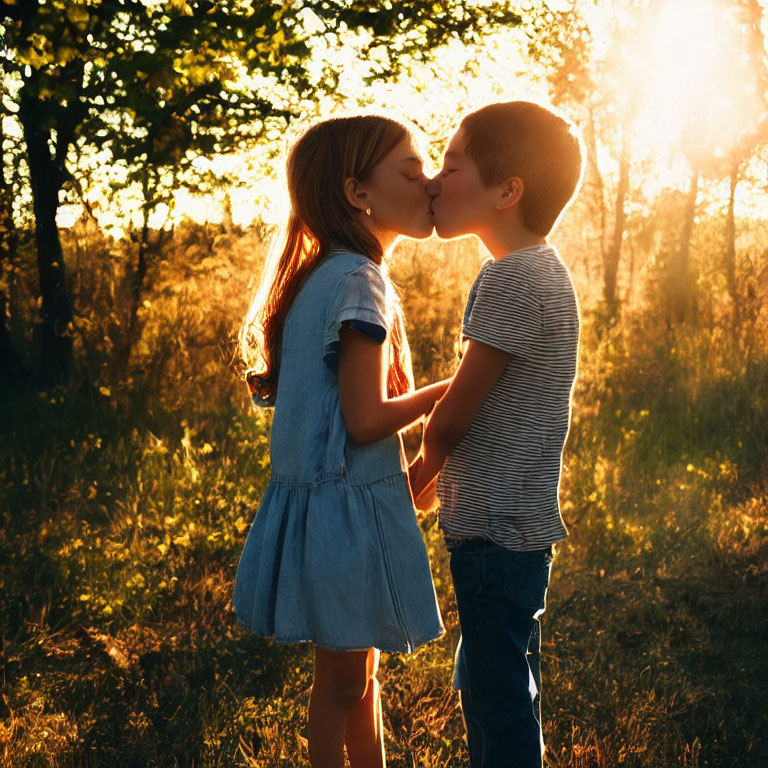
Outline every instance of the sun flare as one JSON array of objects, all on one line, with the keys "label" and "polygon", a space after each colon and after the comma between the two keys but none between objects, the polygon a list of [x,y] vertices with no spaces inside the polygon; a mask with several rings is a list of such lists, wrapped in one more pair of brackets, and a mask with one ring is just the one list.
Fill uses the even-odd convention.
[{"label": "sun flare", "polygon": [[652,19],[638,28],[639,33],[627,47],[626,54],[635,62],[631,67],[635,82],[626,84],[638,94],[635,133],[638,144],[657,150],[681,150],[690,155],[702,150],[722,157],[755,118],[758,101],[754,78],[741,54],[747,42],[743,25],[730,13],[710,0],[666,0]]}]

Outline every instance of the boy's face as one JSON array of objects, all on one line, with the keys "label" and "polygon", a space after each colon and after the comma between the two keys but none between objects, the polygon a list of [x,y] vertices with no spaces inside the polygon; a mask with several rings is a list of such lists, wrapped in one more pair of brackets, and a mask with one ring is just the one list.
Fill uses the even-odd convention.
[{"label": "boy's face", "polygon": [[484,184],[477,165],[465,152],[466,141],[463,131],[460,127],[450,141],[446,150],[441,171],[428,186],[427,190],[433,197],[431,208],[433,212],[435,229],[439,237],[446,239],[472,234],[482,236],[497,213],[497,206],[499,190],[494,187],[488,187]]}]

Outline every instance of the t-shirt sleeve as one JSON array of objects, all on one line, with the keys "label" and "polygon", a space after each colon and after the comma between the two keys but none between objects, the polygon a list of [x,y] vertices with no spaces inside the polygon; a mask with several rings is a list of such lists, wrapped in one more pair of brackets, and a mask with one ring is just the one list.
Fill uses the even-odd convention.
[{"label": "t-shirt sleeve", "polygon": [[376,264],[370,261],[345,275],[336,288],[335,293],[329,305],[325,326],[323,359],[325,364],[332,373],[337,374],[338,362],[339,333],[342,326],[346,324],[369,337],[378,343],[383,343],[389,333],[391,325],[391,287]]},{"label": "t-shirt sleeve", "polygon": [[543,332],[543,314],[534,277],[526,266],[511,260],[505,263],[497,261],[486,269],[478,288],[471,310],[465,319],[462,331],[464,337],[484,343],[518,357],[530,357]]}]

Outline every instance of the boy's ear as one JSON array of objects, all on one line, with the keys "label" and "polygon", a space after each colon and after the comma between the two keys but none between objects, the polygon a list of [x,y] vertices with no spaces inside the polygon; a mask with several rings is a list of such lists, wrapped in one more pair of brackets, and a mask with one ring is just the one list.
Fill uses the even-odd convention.
[{"label": "boy's ear", "polygon": [[353,207],[362,212],[366,211],[370,207],[368,201],[367,194],[361,188],[359,181],[352,177],[345,179],[344,186],[344,192],[347,200]]},{"label": "boy's ear", "polygon": [[524,182],[518,177],[511,177],[503,183],[499,201],[496,206],[497,210],[502,210],[516,205],[521,199],[524,189]]}]

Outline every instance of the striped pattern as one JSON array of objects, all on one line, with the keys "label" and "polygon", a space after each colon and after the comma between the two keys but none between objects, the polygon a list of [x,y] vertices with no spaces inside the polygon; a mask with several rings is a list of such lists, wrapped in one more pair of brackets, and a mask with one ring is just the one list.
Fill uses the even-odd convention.
[{"label": "striped pattern", "polygon": [[517,251],[495,262],[489,261],[483,267],[470,292],[464,317],[463,336],[509,352],[509,362],[476,414],[470,428],[447,459],[439,477],[437,490],[440,501],[440,524],[446,536],[454,538],[483,537],[514,551],[533,551],[550,546],[568,535],[560,513],[558,495],[562,452],[570,422],[570,400],[577,367],[579,320],[576,298],[567,269],[552,245],[542,245]]}]

